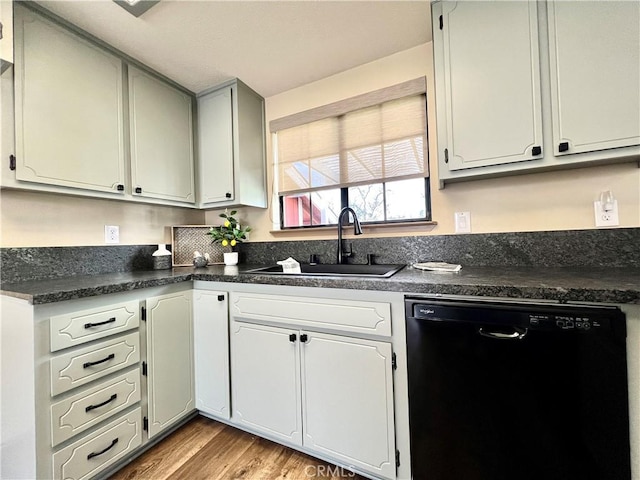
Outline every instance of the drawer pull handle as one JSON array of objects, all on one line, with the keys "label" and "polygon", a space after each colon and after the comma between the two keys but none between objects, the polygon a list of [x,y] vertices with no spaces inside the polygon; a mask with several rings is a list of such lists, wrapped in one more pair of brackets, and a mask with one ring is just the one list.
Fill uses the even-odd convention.
[{"label": "drawer pull handle", "polygon": [[83,364],[83,368],[86,368],[106,362],[115,358],[115,354],[112,353],[103,359],[98,361],[92,362],[87,362]]},{"label": "drawer pull handle", "polygon": [[87,455],[87,460],[89,460],[93,458],[101,455],[105,453],[115,446],[118,442],[118,438],[115,438],[110,445],[103,450],[99,452],[93,452]]},{"label": "drawer pull handle", "polygon": [[85,411],[88,412],[95,409],[103,406],[117,399],[117,394],[113,394],[109,399],[99,404],[95,405],[90,405],[85,408]]},{"label": "drawer pull handle", "polygon": [[117,320],[116,319],[115,317],[111,317],[111,318],[107,320],[102,322],[92,323],[88,323],[84,324],[84,328],[86,329],[98,326],[104,325],[109,323],[113,323]]}]

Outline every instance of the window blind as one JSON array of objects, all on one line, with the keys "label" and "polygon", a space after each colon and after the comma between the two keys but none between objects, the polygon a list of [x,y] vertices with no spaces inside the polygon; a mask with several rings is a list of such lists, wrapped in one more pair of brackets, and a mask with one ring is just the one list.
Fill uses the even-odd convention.
[{"label": "window blind", "polygon": [[394,179],[402,179],[428,176],[426,124],[426,94],[420,93],[348,112],[337,116],[329,117],[277,131],[279,194],[283,195],[329,188],[340,188],[365,184],[378,183]]}]

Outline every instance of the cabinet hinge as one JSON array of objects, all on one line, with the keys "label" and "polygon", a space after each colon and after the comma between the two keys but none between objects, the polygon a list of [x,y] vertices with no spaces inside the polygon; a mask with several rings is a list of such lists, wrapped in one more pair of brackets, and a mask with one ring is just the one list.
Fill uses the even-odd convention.
[{"label": "cabinet hinge", "polygon": [[16,158],[14,155],[10,155],[9,158],[9,167],[11,171],[16,170]]},{"label": "cabinet hinge", "polygon": [[147,319],[146,311],[146,307],[141,307],[141,320],[146,321]]},{"label": "cabinet hinge", "polygon": [[144,431],[148,431],[148,418],[145,416],[143,419],[143,429]]},{"label": "cabinet hinge", "polygon": [[448,149],[446,147],[444,151],[445,163],[448,163],[449,159]]},{"label": "cabinet hinge", "polygon": [[396,463],[396,467],[400,467],[400,454],[399,450],[396,450],[395,455]]},{"label": "cabinet hinge", "polygon": [[397,359],[396,354],[394,351],[392,354],[391,366],[392,364],[392,369],[395,370],[397,369]]},{"label": "cabinet hinge", "polygon": [[144,360],[142,363],[142,374],[143,376],[147,376],[147,364]]},{"label": "cabinet hinge", "polygon": [[439,18],[439,29],[442,30],[443,30],[443,15],[440,15]]}]

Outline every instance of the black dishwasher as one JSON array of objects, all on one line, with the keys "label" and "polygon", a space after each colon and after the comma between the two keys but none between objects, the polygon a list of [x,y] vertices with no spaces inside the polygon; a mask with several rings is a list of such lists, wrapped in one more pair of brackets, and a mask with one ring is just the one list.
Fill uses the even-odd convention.
[{"label": "black dishwasher", "polygon": [[412,473],[415,480],[627,480],[631,479],[630,460],[625,315],[616,307],[527,302],[469,300],[407,297],[405,303],[407,343]]}]

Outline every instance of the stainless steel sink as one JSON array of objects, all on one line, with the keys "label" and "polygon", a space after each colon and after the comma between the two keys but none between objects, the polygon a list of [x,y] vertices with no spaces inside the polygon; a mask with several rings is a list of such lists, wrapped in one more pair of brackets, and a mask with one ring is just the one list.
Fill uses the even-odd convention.
[{"label": "stainless steel sink", "polygon": [[306,264],[301,264],[301,274],[284,273],[282,266],[277,265],[248,270],[243,273],[249,273],[275,275],[292,275],[315,276],[332,276],[373,277],[386,278],[390,277],[402,269],[406,265],[402,264],[318,264],[314,265]]}]

